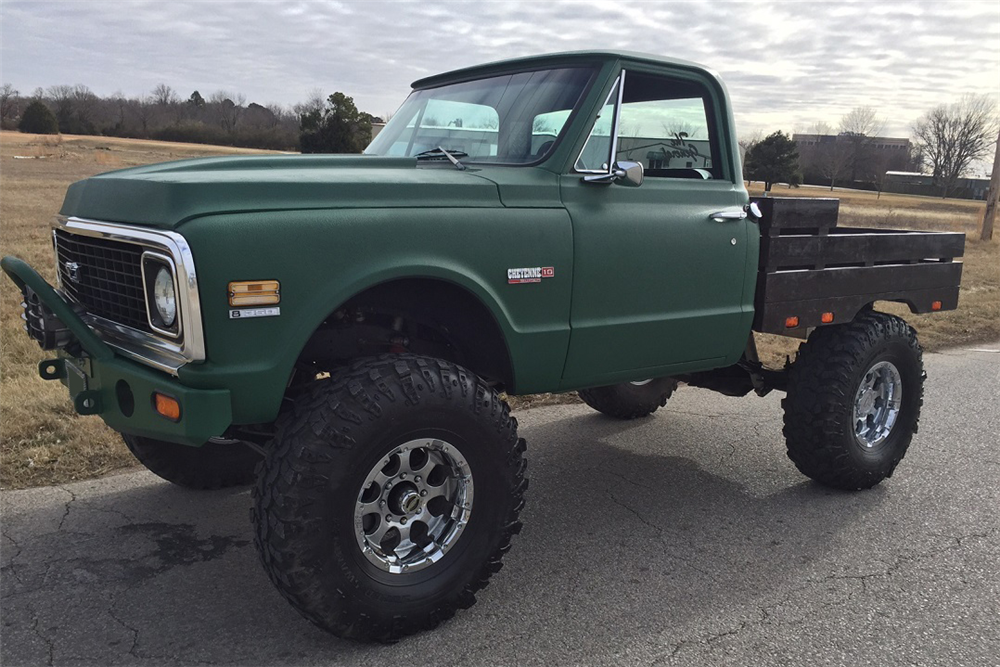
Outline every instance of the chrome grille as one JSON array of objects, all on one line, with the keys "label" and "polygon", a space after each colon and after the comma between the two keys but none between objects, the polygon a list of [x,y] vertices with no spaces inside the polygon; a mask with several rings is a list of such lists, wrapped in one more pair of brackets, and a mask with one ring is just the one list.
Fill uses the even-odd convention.
[{"label": "chrome grille", "polygon": [[144,332],[151,332],[146,313],[145,300],[141,271],[141,257],[145,248],[139,245],[95,237],[71,234],[62,229],[56,229],[56,246],[58,267],[63,291],[74,300],[85,306],[89,313]]}]

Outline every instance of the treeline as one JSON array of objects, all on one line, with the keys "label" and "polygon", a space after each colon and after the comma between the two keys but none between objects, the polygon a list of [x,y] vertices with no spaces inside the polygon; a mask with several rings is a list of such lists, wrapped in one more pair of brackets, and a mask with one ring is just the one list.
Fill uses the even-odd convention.
[{"label": "treeline", "polygon": [[371,138],[371,123],[381,120],[357,110],[352,99],[338,92],[325,99],[316,93],[307,101],[289,108],[276,104],[247,103],[244,95],[219,90],[206,97],[196,90],[184,98],[167,84],[160,84],[150,94],[127,98],[119,93],[101,98],[84,85],[62,85],[36,89],[31,96],[23,96],[8,83],[0,89],[0,127],[34,133],[97,135],[279,150],[301,150],[308,152],[360,152]]}]

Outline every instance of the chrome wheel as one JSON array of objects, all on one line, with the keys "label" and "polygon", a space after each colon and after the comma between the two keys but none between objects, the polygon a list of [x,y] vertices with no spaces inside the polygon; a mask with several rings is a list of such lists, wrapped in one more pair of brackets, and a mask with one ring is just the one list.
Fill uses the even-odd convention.
[{"label": "chrome wheel", "polygon": [[898,368],[888,361],[883,361],[876,364],[867,371],[855,395],[853,414],[854,433],[857,443],[868,450],[884,442],[889,435],[899,415],[902,398],[902,381]]},{"label": "chrome wheel", "polygon": [[471,516],[474,490],[472,472],[465,458],[455,446],[438,439],[419,439],[404,443],[389,453],[369,472],[358,495],[354,517],[355,533],[359,547],[368,561],[391,574],[418,571],[438,561],[457,543]]}]

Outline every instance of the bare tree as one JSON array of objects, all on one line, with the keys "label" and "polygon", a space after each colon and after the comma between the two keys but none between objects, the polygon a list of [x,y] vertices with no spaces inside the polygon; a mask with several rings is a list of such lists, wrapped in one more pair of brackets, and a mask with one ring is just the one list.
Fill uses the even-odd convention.
[{"label": "bare tree", "polygon": [[129,102],[121,91],[116,91],[106,101],[106,113],[110,120],[111,125],[106,128],[107,131],[116,136],[121,136],[125,130],[126,125],[129,113]]},{"label": "bare tree", "polygon": [[151,100],[157,109],[158,114],[162,117],[171,116],[175,123],[179,123],[183,120],[185,110],[184,106],[180,104],[180,98],[174,89],[165,83],[161,83],[154,88],[151,94]]},{"label": "bare tree", "polygon": [[764,137],[763,132],[759,129],[749,134],[739,137],[738,144],[742,153],[744,153],[760,142]]},{"label": "bare tree", "polygon": [[764,136],[762,131],[758,129],[747,135],[739,137],[738,144],[741,155],[741,160],[743,167],[743,179],[751,182],[747,174],[746,159],[746,155],[758,144],[763,140]]},{"label": "bare tree", "polygon": [[245,111],[244,106],[246,99],[244,94],[233,95],[225,91],[217,91],[209,97],[209,103],[214,109],[221,127],[226,131],[231,133],[235,131]]},{"label": "bare tree", "polygon": [[161,83],[154,88],[151,95],[154,103],[160,106],[165,107],[174,104],[178,101],[178,97],[175,91],[169,86],[163,83]]},{"label": "bare tree", "polygon": [[51,100],[54,107],[54,112],[60,124],[60,131],[65,131],[64,126],[72,115],[73,101],[73,87],[69,85],[55,85],[49,87],[46,91],[47,97]]},{"label": "bare tree", "polygon": [[12,85],[8,83],[0,87],[0,125],[8,121],[12,121],[17,117],[18,113],[19,91],[15,89]]},{"label": "bare tree", "polygon": [[855,108],[843,116],[840,122],[838,143],[845,142],[848,146],[847,169],[852,183],[863,176],[875,176],[870,171],[870,157],[872,140],[882,132],[886,123],[885,119],[880,119],[876,110],[872,107],[864,106]]},{"label": "bare tree", "polygon": [[148,139],[150,126],[156,115],[156,107],[151,96],[141,95],[140,97],[129,100],[128,105],[129,110],[140,126],[140,136]]},{"label": "bare tree", "polygon": [[886,123],[885,119],[878,118],[877,111],[872,107],[865,106],[854,108],[842,117],[839,127],[840,133],[868,137],[874,137],[881,133]]},{"label": "bare tree", "polygon": [[972,163],[988,155],[998,126],[996,103],[987,94],[973,95],[964,95],[958,103],[935,107],[918,120],[913,129],[917,144],[922,152],[926,165],[931,169],[935,184],[942,190],[942,197],[946,197],[962,175]]},{"label": "bare tree", "polygon": [[818,172],[825,180],[829,179],[830,191],[834,189],[836,180],[848,175],[855,156],[856,146],[849,143],[837,140],[817,154],[814,164]]},{"label": "bare tree", "polygon": [[323,90],[315,89],[309,93],[309,96],[305,102],[294,105],[293,112],[300,118],[308,115],[312,113],[321,113],[325,107],[326,103],[326,99],[323,94]]},{"label": "bare tree", "polygon": [[683,135],[685,138],[693,140],[698,138],[701,128],[697,127],[691,123],[681,120],[674,120],[670,122],[661,122],[661,126],[666,133],[668,137],[674,138]]},{"label": "bare tree", "polygon": [[97,110],[99,99],[96,94],[91,91],[88,86],[82,84],[78,84],[73,87],[72,96],[73,106],[78,128],[82,130],[92,131]]},{"label": "bare tree", "polygon": [[834,135],[834,130],[830,125],[824,121],[818,121],[811,127],[810,132],[817,135],[823,136]]}]

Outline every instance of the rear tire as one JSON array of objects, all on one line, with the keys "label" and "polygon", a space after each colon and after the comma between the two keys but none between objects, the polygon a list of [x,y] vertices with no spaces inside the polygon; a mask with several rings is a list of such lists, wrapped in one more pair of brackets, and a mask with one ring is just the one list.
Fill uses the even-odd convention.
[{"label": "rear tire", "polygon": [[677,387],[677,381],[668,377],[581,390],[577,393],[585,403],[594,409],[606,415],[617,419],[628,420],[648,416],[664,405]]},{"label": "rear tire", "polygon": [[240,441],[208,442],[199,447],[185,445],[125,434],[121,434],[125,444],[135,457],[150,471],[169,482],[190,489],[205,490],[247,485],[253,482],[255,468],[262,456]]},{"label": "rear tire", "polygon": [[904,456],[918,425],[923,389],[922,353],[913,328],[900,318],[868,310],[848,324],[817,328],[801,348],[790,370],[787,395],[782,403],[784,410],[784,433],[789,457],[802,473],[825,485],[839,489],[856,490],[871,488],[892,474]]},{"label": "rear tire", "polygon": [[363,360],[315,386],[278,419],[276,438],[265,458],[253,494],[256,549],[271,581],[299,613],[321,628],[345,639],[388,642],[435,626],[475,603],[475,595],[501,567],[513,535],[520,531],[519,516],[527,483],[524,440],[517,438],[517,423],[497,393],[469,371],[449,362],[406,354]]}]

